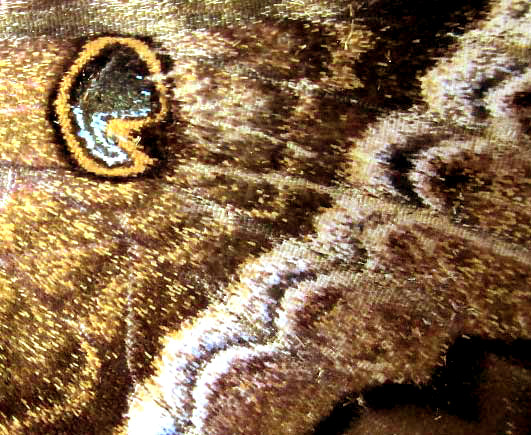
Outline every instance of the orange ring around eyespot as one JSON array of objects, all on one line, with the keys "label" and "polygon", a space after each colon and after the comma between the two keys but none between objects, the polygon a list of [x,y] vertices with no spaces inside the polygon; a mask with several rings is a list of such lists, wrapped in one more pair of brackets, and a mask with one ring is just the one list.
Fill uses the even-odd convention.
[{"label": "orange ring around eyespot", "polygon": [[165,86],[159,81],[153,81],[159,97],[160,109],[155,116],[134,120],[120,119],[116,118],[109,121],[106,133],[116,133],[118,138],[122,137],[128,140],[118,139],[118,145],[128,153],[133,163],[132,166],[111,168],[101,164],[86,155],[83,147],[77,138],[70,114],[71,110],[70,103],[71,90],[79,74],[85,65],[103,51],[107,46],[118,44],[126,46],[134,50],[142,61],[146,64],[150,75],[161,74],[161,64],[155,55],[145,43],[137,39],[124,37],[101,37],[90,42],[85,45],[77,59],[63,78],[60,84],[57,97],[54,103],[60,127],[68,148],[80,166],[87,171],[97,175],[123,177],[132,176],[140,174],[156,161],[137,148],[138,140],[132,133],[150,124],[160,122],[166,115],[168,106]]}]

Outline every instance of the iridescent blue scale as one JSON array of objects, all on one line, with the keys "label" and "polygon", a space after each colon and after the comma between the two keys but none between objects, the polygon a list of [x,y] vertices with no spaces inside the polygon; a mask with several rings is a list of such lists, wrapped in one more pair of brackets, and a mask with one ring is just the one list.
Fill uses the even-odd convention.
[{"label": "iridescent blue scale", "polygon": [[93,158],[108,167],[127,166],[133,163],[127,151],[120,147],[117,143],[118,138],[108,134],[107,130],[110,119],[140,119],[144,118],[157,109],[157,102],[155,86],[149,78],[148,68],[132,49],[120,45],[112,46],[86,65],[78,78],[71,100],[72,122],[76,129],[76,134],[81,140],[87,153]]}]

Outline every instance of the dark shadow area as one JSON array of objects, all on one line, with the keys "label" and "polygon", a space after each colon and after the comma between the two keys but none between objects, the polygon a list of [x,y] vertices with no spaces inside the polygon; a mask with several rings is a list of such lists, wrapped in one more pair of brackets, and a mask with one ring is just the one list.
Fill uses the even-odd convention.
[{"label": "dark shadow area", "polygon": [[456,42],[456,36],[463,34],[472,22],[481,18],[488,12],[488,2],[484,0],[476,0],[465,2],[454,0],[436,0],[428,2],[420,0],[406,1],[381,0],[369,2],[370,6],[361,7],[354,14],[354,19],[369,28],[374,33],[375,47],[362,55],[354,70],[365,86],[357,91],[358,96],[362,103],[370,107],[378,107],[382,109],[403,109],[409,107],[419,99],[420,83],[417,79],[418,75],[434,65],[438,58]]},{"label": "dark shadow area", "polygon": [[362,409],[358,403],[354,398],[356,396],[347,396],[336,405],[330,414],[325,419],[321,420],[315,428],[313,435],[341,435],[349,426],[354,419],[359,418],[362,412]]},{"label": "dark shadow area", "polygon": [[[376,412],[390,410],[401,407],[412,406],[425,410],[435,416],[440,413],[456,417],[465,424],[477,424],[482,427],[480,419],[485,417],[485,409],[489,404],[504,399],[495,397],[498,385],[487,377],[488,370],[492,369],[492,357],[502,359],[508,366],[527,370],[531,369],[531,357],[529,353],[531,340],[517,340],[511,344],[500,341],[489,341],[474,337],[472,338],[459,338],[449,349],[446,355],[446,364],[436,369],[429,384],[421,386],[410,384],[388,384],[363,391],[363,407],[354,399],[359,395],[354,392],[343,399],[335,406],[331,413],[316,426],[313,435],[341,435],[368,410]],[[512,402],[513,407],[523,407],[515,413],[521,418],[527,418],[531,422],[528,406],[531,402],[531,398],[524,385],[520,397]],[[482,394],[488,394],[490,398],[483,398]],[[506,391],[505,385],[499,389]],[[521,386],[513,386],[517,391]],[[528,398],[522,401],[522,395]]]}]

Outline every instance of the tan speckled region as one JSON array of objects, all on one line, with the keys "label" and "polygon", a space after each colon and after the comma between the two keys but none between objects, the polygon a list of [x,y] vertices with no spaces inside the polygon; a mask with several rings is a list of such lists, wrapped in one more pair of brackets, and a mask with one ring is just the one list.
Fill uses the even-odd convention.
[{"label": "tan speckled region", "polygon": [[[0,123],[0,434],[257,435],[436,433],[528,434],[531,373],[523,351],[531,339],[531,150],[530,109],[531,9],[525,0],[463,2],[306,0],[273,2],[257,0],[224,2],[27,0],[1,2],[0,8]],[[106,45],[117,41],[135,49],[156,76],[163,109],[142,132],[146,148],[154,149],[153,160],[139,160],[135,173],[110,173],[84,156],[69,122],[68,94],[82,65]],[[62,132],[75,159],[70,159],[59,137]],[[138,129],[140,124],[122,123],[123,129]]]},{"label": "tan speckled region", "polygon": [[8,41],[4,39],[0,43],[0,115],[3,121],[0,126],[0,162],[33,167],[62,167],[66,166],[49,117],[49,101],[60,78],[66,64],[75,53],[75,44],[71,41],[62,41],[52,38],[42,37],[40,38],[21,38]]}]

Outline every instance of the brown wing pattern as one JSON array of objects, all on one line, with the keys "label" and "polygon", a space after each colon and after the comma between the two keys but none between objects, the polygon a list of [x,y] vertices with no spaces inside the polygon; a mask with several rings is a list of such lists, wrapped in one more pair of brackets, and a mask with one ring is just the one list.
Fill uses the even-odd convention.
[{"label": "brown wing pattern", "polygon": [[[449,347],[462,336],[508,343],[531,339],[531,240],[530,69],[529,5],[525,1],[459,2],[374,2],[315,1],[193,2],[9,2],[1,4],[0,89],[0,434],[96,433],[161,434],[312,434],[340,402],[386,383],[426,385],[445,362]],[[163,70],[151,78],[167,95],[167,117],[140,130],[139,146],[154,162],[148,170],[115,178],[79,165],[64,140],[55,102],[63,79],[90,40],[118,36],[150,48]],[[417,427],[407,411],[393,427],[392,416],[367,411],[347,433],[370,433],[371,420],[382,434]],[[503,358],[488,377],[531,386],[529,370]],[[487,430],[524,433],[526,423],[516,405],[489,426]],[[508,388],[505,397],[529,401],[529,395]],[[119,95],[121,82],[108,85]]]}]

